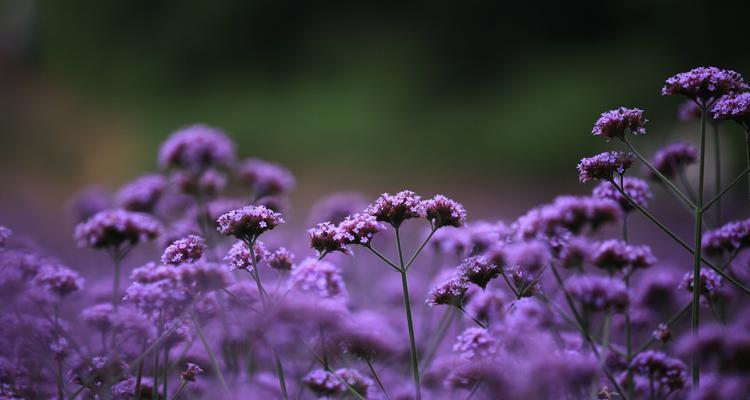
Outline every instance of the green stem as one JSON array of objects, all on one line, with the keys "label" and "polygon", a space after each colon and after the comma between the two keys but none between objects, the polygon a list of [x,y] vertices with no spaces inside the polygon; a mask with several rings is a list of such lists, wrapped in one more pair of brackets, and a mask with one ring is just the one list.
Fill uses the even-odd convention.
[{"label": "green stem", "polygon": [[[702,107],[701,118],[700,147],[699,175],[697,201],[695,215],[695,240],[694,244],[693,283],[693,292],[691,316],[691,325],[693,336],[697,336],[699,330],[700,314],[700,284],[701,258],[702,234],[704,186],[705,166],[705,143],[707,112],[706,107]],[[699,358],[698,354],[693,354],[692,379],[694,389],[698,389],[700,378]]]},{"label": "green stem", "polygon": [[112,300],[112,305],[115,313],[117,312],[120,298],[119,295],[120,267],[121,269],[121,258],[118,253],[113,255],[114,271],[113,281]]},{"label": "green stem", "polygon": [[694,203],[683,193],[667,178],[644,158],[635,148],[630,142],[624,142],[627,146],[636,156],[641,162],[645,165],[666,185],[683,201],[693,209],[697,208]]},{"label": "green stem", "polygon": [[373,376],[373,377],[387,400],[390,400],[390,397],[387,392],[384,385],[381,380],[374,368],[369,357],[366,357],[365,360]]},{"label": "green stem", "polygon": [[214,353],[204,335],[195,314],[191,314],[191,318],[194,324],[197,333],[203,345],[210,360],[212,366],[223,388],[226,392],[229,398],[232,398],[233,396],[225,380],[215,356]]},{"label": "green stem", "polygon": [[400,268],[376,250],[368,243],[369,244],[363,246],[368,249],[379,258],[388,265],[396,271],[401,272]]},{"label": "green stem", "polygon": [[750,171],[750,167],[746,167],[745,169],[719,193],[710,200],[704,204],[703,209],[705,211],[709,209],[713,204],[717,202],[745,176]]},{"label": "green stem", "polygon": [[[712,124],[714,141],[714,151],[715,173],[715,196],[719,195],[721,191],[721,149],[718,125],[715,120]],[[721,209],[721,201],[719,200],[717,204],[715,218],[716,216],[716,224],[721,225],[722,216]],[[750,154],[748,159],[750,167]]]},{"label": "green stem", "polygon": [[[164,346],[163,355],[164,360],[163,371],[163,398],[166,399],[168,398],[168,385],[169,363],[169,346]],[[153,389],[156,390],[156,388]]]},{"label": "green stem", "polygon": [[466,316],[472,320],[475,324],[482,328],[487,329],[488,327],[482,322],[475,317],[473,316],[465,310],[463,306],[458,306],[457,308]]},{"label": "green stem", "polygon": [[275,367],[279,382],[281,392],[283,400],[288,400],[288,394],[286,386],[285,379],[282,362],[278,352],[273,346],[272,351],[274,362]]},{"label": "green stem", "polygon": [[[746,146],[747,160],[747,168],[750,169],[750,125],[744,124],[743,126],[745,129]],[[750,193],[750,176],[749,174],[748,181],[748,189]]]},{"label": "green stem", "polygon": [[439,347],[442,343],[448,330],[457,314],[456,310],[452,307],[448,307],[443,315],[436,331],[433,336],[434,338],[423,358],[422,370],[427,370],[430,366],[435,357],[436,354]]},{"label": "green stem", "polygon": [[[172,397],[172,400],[176,400],[180,397],[179,396],[187,384],[188,381],[184,380],[181,380],[181,382],[178,388]],[[136,396],[136,400],[138,399]]]},{"label": "green stem", "polygon": [[405,269],[408,270],[412,264],[416,259],[430,240],[436,231],[437,229],[433,227],[427,237],[422,243],[409,260],[405,265]]},{"label": "green stem", "polygon": [[415,387],[415,392],[416,400],[421,400],[421,391],[418,358],[411,307],[407,276],[407,272],[405,268],[401,243],[399,229],[395,228],[396,239],[400,263],[400,272],[401,276],[404,302],[409,338],[412,373]]}]

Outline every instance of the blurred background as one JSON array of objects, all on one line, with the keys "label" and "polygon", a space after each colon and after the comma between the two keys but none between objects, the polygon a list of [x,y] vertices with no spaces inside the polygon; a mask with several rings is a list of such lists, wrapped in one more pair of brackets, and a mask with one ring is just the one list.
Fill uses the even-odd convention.
[{"label": "blurred background", "polygon": [[[531,206],[550,200],[556,193],[585,193],[592,188],[578,184],[575,166],[580,158],[613,147],[589,135],[600,112],[623,105],[644,108],[651,121],[648,135],[636,141],[646,155],[676,136],[695,141],[697,125],[676,123],[678,99],[659,96],[664,78],[700,65],[716,65],[750,75],[750,52],[747,45],[748,2],[623,1],[572,2],[379,2],[370,5],[347,1],[305,2],[220,0],[208,1],[0,0],[0,217],[17,230],[25,221],[51,228],[63,215],[64,202],[79,189],[96,182],[111,190],[142,173],[155,169],[157,147],[173,130],[199,121],[225,129],[237,142],[240,155],[260,157],[286,164],[299,179],[291,211],[303,217],[313,199],[337,190],[359,190],[369,195],[408,188],[430,195],[441,191],[464,202],[473,217],[514,217]],[[728,177],[744,158],[742,132],[727,124],[724,143]]]}]

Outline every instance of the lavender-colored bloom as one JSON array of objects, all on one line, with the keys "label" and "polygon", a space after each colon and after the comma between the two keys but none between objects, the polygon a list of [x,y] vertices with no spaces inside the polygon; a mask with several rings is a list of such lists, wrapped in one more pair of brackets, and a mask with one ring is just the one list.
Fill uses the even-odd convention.
[{"label": "lavender-colored bloom", "polygon": [[[700,288],[700,295],[702,299],[710,303],[722,297],[724,294],[722,287],[722,278],[715,271],[708,269],[701,269],[700,272],[699,282]],[[682,281],[679,287],[686,290],[692,294],[694,286],[694,274],[691,272],[687,272],[684,276]]]},{"label": "lavender-colored bloom", "polygon": [[559,261],[561,267],[566,268],[576,268],[581,269],[585,263],[591,259],[593,250],[591,242],[584,238],[580,237],[571,237],[565,244],[558,253],[556,257]]},{"label": "lavender-colored bloom", "polygon": [[231,284],[231,278],[226,269],[217,263],[208,262],[200,260],[189,264],[182,264],[177,267],[182,282],[186,287],[199,292],[206,292],[225,288]]},{"label": "lavender-colored bloom", "polygon": [[[641,179],[633,177],[624,177],[622,183],[624,192],[639,206],[645,208],[652,196],[647,182]],[[602,182],[595,187],[592,193],[594,197],[612,200],[617,202],[625,212],[630,212],[636,208],[609,182]]]},{"label": "lavender-colored bloom", "polygon": [[339,378],[343,379],[346,383],[346,384],[364,397],[370,397],[368,393],[374,384],[373,380],[356,370],[349,368],[340,368],[335,371]]},{"label": "lavender-colored bloom", "polygon": [[326,398],[340,395],[346,392],[346,385],[342,382],[333,374],[323,369],[319,369],[311,371],[301,380],[310,390],[320,397]]},{"label": "lavender-colored bloom", "polygon": [[375,234],[385,229],[383,225],[377,221],[373,215],[357,213],[348,217],[338,225],[334,238],[337,241],[343,246],[350,244],[359,244],[367,246],[370,245],[372,239]]},{"label": "lavender-colored bloom", "polygon": [[160,198],[166,186],[166,180],[161,175],[155,174],[147,174],[121,187],[115,196],[116,202],[118,206],[126,210],[130,211],[151,212]]},{"label": "lavender-colored bloom", "polygon": [[167,247],[162,255],[161,259],[162,263],[167,264],[176,265],[184,263],[190,263],[199,259],[203,254],[206,249],[206,245],[204,239],[195,235],[190,235],[182,239],[177,240]]},{"label": "lavender-colored bloom", "polygon": [[466,212],[461,204],[442,195],[436,195],[434,198],[427,200],[423,203],[425,212],[427,219],[431,221],[432,225],[436,229],[447,226],[460,227],[465,224]]},{"label": "lavender-colored bloom", "polygon": [[502,316],[507,299],[502,291],[490,288],[470,297],[466,306],[466,312],[480,320],[491,321],[497,320]]},{"label": "lavender-colored bloom", "polygon": [[[690,143],[683,141],[678,141],[663,147],[657,151],[652,160],[652,166],[663,175],[668,178],[672,178],[690,164],[697,162],[699,155],[698,150]],[[648,171],[649,177],[653,180],[658,180],[659,178],[652,170]]]},{"label": "lavender-colored bloom", "polygon": [[702,243],[702,248],[706,253],[714,255],[731,254],[750,247],[750,219],[738,221],[728,223],[719,228],[707,232],[703,234]]},{"label": "lavender-colored bloom", "polygon": [[[247,244],[242,241],[237,241],[230,249],[224,258],[225,261],[229,263],[230,269],[240,269],[252,272],[254,267],[251,253]],[[255,265],[257,265],[267,257],[268,253],[263,243],[257,240],[253,245],[253,252],[255,256]]]},{"label": "lavender-colored bloom", "polygon": [[489,358],[496,354],[498,345],[496,340],[487,329],[476,327],[470,327],[463,331],[457,338],[457,340],[453,347],[453,351],[458,353],[466,359]]},{"label": "lavender-colored bloom", "polygon": [[8,228],[4,226],[0,225],[0,248],[4,247],[6,241],[8,237],[12,236],[12,231]]},{"label": "lavender-colored bloom", "polygon": [[155,219],[145,214],[116,209],[98,213],[85,222],[78,224],[75,229],[74,237],[80,246],[88,246],[94,248],[102,248],[117,249],[123,246],[131,246],[155,238],[160,232],[160,224]]},{"label": "lavender-colored bloom", "polygon": [[665,397],[674,392],[685,388],[687,384],[686,366],[682,361],[672,358],[661,352],[651,350],[647,350],[633,357],[629,368],[636,374],[647,378],[654,383],[657,396],[661,398]]},{"label": "lavender-colored bloom", "polygon": [[294,266],[294,254],[289,251],[284,247],[280,247],[275,251],[269,254],[264,258],[268,266],[276,270],[283,271],[287,271],[291,270]]},{"label": "lavender-colored bloom", "polygon": [[225,167],[231,164],[235,157],[235,147],[233,142],[220,130],[200,124],[186,127],[174,132],[161,146],[158,159],[160,167],[166,169],[170,168],[185,169],[196,171],[204,169],[212,166]]},{"label": "lavender-colored bloom", "polygon": [[461,278],[467,282],[473,283],[484,289],[490,281],[500,275],[501,270],[498,266],[490,262],[487,258],[480,256],[476,256],[464,259],[457,269],[457,273]]},{"label": "lavender-colored bloom", "polygon": [[80,315],[82,320],[96,329],[102,332],[107,332],[111,330],[113,325],[112,318],[111,318],[114,311],[111,303],[102,303],[87,308],[82,311]]},{"label": "lavender-colored bloom", "polygon": [[625,284],[621,281],[606,277],[588,275],[583,276],[575,276],[568,279],[565,283],[565,287],[572,297],[584,306],[593,311],[623,312],[628,307],[629,301],[629,295]]},{"label": "lavender-colored bloom", "polygon": [[468,289],[466,280],[462,277],[458,276],[454,276],[440,283],[430,290],[426,303],[431,306],[440,305],[447,305],[460,306]]},{"label": "lavender-colored bloom", "polygon": [[67,267],[60,265],[49,265],[41,269],[36,275],[33,280],[34,284],[45,289],[61,298],[83,289],[84,283],[84,279],[75,271]]},{"label": "lavender-colored bloom", "polygon": [[530,297],[541,293],[541,285],[539,281],[541,270],[537,272],[532,272],[520,266],[514,265],[504,267],[505,273],[514,287],[515,287],[520,297]]},{"label": "lavender-colored bloom", "polygon": [[91,186],[83,189],[74,195],[68,202],[67,207],[74,218],[75,222],[82,222],[87,220],[94,215],[100,212],[112,208],[112,201],[108,192],[99,186]]},{"label": "lavender-colored bloom", "polygon": [[643,109],[622,107],[602,113],[592,129],[593,136],[605,136],[609,139],[616,138],[625,139],[625,133],[628,131],[636,135],[641,135],[646,134],[645,125],[648,121],[643,115]]},{"label": "lavender-colored bloom", "polygon": [[650,267],[657,261],[648,245],[638,246],[630,245],[621,240],[613,239],[598,243],[592,257],[592,264],[611,273],[618,271],[623,271],[629,273],[636,269],[641,269]]},{"label": "lavender-colored bloom", "polygon": [[555,236],[560,235],[560,229],[577,234],[587,227],[594,231],[600,228],[604,224],[617,222],[622,219],[623,213],[619,205],[612,200],[589,197],[560,196],[555,199],[553,203],[534,208],[518,219],[514,224],[518,236],[523,239]]},{"label": "lavender-colored bloom", "polygon": [[232,236],[245,241],[252,242],[263,233],[285,222],[279,213],[270,210],[262,206],[247,206],[242,208],[230,211],[224,214],[217,219],[218,229],[220,233],[226,236]]},{"label": "lavender-colored bloom", "polygon": [[192,363],[187,363],[186,368],[181,374],[181,379],[185,381],[194,382],[196,381],[196,376],[205,371],[201,367],[196,364]]},{"label": "lavender-colored bloom", "polygon": [[690,100],[685,100],[678,108],[678,119],[683,122],[687,122],[699,119],[701,118],[701,110],[699,106],[695,102]]},{"label": "lavender-colored bloom", "polygon": [[549,247],[540,241],[536,240],[512,243],[503,247],[505,266],[518,267],[532,274],[536,274],[548,266],[551,260],[551,256]]},{"label": "lavender-colored bloom", "polygon": [[426,216],[425,206],[420,197],[413,192],[408,190],[404,190],[393,195],[386,193],[382,194],[378,199],[365,210],[366,213],[373,216],[376,220],[388,223],[395,228],[398,228],[406,219],[421,218]]},{"label": "lavender-colored bloom", "polygon": [[322,199],[315,203],[311,208],[309,220],[311,224],[321,221],[328,221],[333,224],[338,224],[348,216],[358,212],[364,209],[368,206],[368,202],[362,194],[354,192],[341,192],[333,194]]},{"label": "lavender-colored bloom", "polygon": [[[113,385],[111,389],[112,400],[127,400],[134,399],[136,395],[137,377],[129,377]],[[142,398],[151,398],[154,396],[159,396],[154,392],[153,379],[149,377],[141,377],[140,396]]]},{"label": "lavender-colored bloom", "polygon": [[206,198],[212,198],[224,190],[227,184],[227,178],[225,173],[221,172],[214,168],[209,168],[199,172],[182,170],[174,172],[170,177],[175,184],[183,193],[195,196],[200,196]]},{"label": "lavender-colored bloom", "polygon": [[359,313],[361,314],[351,316],[333,336],[333,341],[344,353],[351,354],[360,359],[370,360],[376,357],[386,357],[397,352],[398,337],[391,331],[387,320],[375,313]]},{"label": "lavender-colored bloom", "polygon": [[243,181],[250,186],[256,198],[287,193],[294,189],[295,183],[294,177],[289,170],[277,164],[259,159],[251,158],[242,162],[238,169],[238,175]]},{"label": "lavender-colored bloom", "polygon": [[317,251],[320,256],[333,252],[338,251],[342,252],[346,254],[350,254],[350,249],[340,240],[336,238],[339,229],[330,222],[323,222],[308,230],[310,241],[310,246]]},{"label": "lavender-colored bloom", "polygon": [[292,270],[290,278],[290,283],[294,288],[303,292],[313,293],[323,298],[346,299],[348,295],[345,284],[343,280],[341,270],[333,264],[311,258],[307,258],[300,263],[297,267]]},{"label": "lavender-colored bloom", "polygon": [[677,95],[683,95],[704,105],[712,99],[717,99],[725,95],[750,89],[740,74],[734,71],[721,69],[714,67],[699,67],[687,72],[677,74],[667,79],[665,85],[662,89],[661,93],[666,96]]},{"label": "lavender-colored bloom", "polygon": [[610,181],[614,179],[615,174],[622,175],[630,168],[635,157],[631,154],[617,151],[610,151],[601,153],[592,157],[582,159],[577,168],[579,172],[579,180],[583,183],[593,180],[605,180]]},{"label": "lavender-colored bloom", "polygon": [[652,334],[655,339],[662,343],[666,343],[668,341],[672,338],[672,332],[670,328],[667,324],[663,323],[659,323],[657,327]]},{"label": "lavender-colored bloom", "polygon": [[750,92],[741,93],[728,95],[721,98],[715,103],[712,110],[715,119],[730,120],[734,121],[746,128],[750,130]]}]

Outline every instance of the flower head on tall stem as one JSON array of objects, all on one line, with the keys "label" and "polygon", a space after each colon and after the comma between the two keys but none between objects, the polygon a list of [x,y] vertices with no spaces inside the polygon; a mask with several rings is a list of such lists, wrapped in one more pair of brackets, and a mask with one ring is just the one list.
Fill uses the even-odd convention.
[{"label": "flower head on tall stem", "polygon": [[727,95],[720,98],[713,106],[711,111],[712,111],[714,118],[722,120],[731,120],[736,122],[746,129],[750,129],[750,92],[745,92]]},{"label": "flower head on tall stem", "polygon": [[141,242],[153,239],[160,233],[161,227],[158,221],[146,214],[131,212],[118,209],[99,212],[86,221],[76,226],[74,236],[79,245],[95,248],[103,248],[112,250],[127,247],[131,247]]},{"label": "flower head on tall stem", "polygon": [[[672,178],[683,170],[689,165],[696,163],[698,161],[699,153],[698,149],[690,143],[683,141],[677,141],[663,147],[656,152],[652,160],[652,164],[654,168],[667,178]],[[658,176],[652,171],[648,170],[649,177],[654,180],[659,180]]]},{"label": "flower head on tall stem", "polygon": [[589,158],[583,158],[577,167],[579,172],[579,180],[583,183],[593,180],[605,180],[610,181],[614,179],[615,175],[623,175],[626,170],[630,168],[635,157],[631,154],[618,151],[604,152]]},{"label": "flower head on tall stem", "polygon": [[727,94],[744,91],[750,88],[745,82],[740,74],[734,71],[721,69],[714,67],[699,67],[686,72],[680,73],[667,79],[661,93],[666,96],[681,95],[699,103],[703,107],[707,106],[712,99],[717,99]]},{"label": "flower head on tall stem", "polygon": [[453,351],[460,353],[461,357],[471,360],[476,359],[485,359],[494,356],[498,350],[498,345],[497,341],[487,329],[479,327],[470,327],[465,330],[457,337],[456,342],[453,347]]},{"label": "flower head on tall stem", "polygon": [[473,283],[484,289],[491,280],[499,276],[502,270],[496,265],[490,262],[487,258],[480,256],[475,256],[463,260],[457,269],[457,274],[462,277],[465,281]]},{"label": "flower head on tall stem", "polygon": [[686,367],[684,363],[678,359],[672,358],[661,352],[651,350],[647,350],[635,356],[631,362],[629,368],[633,373],[651,380],[653,385],[655,385],[653,396],[657,396],[663,398],[668,395],[687,386],[687,380]]},{"label": "flower head on tall stem", "polygon": [[175,241],[165,249],[160,260],[165,264],[178,265],[184,263],[190,263],[200,259],[206,249],[206,245],[204,239],[196,235],[190,235],[186,237]]},{"label": "flower head on tall stem", "polygon": [[265,259],[267,265],[273,269],[280,271],[287,271],[292,270],[295,266],[294,261],[295,255],[284,247],[281,247],[276,250],[272,252],[269,252]]},{"label": "flower head on tall stem", "polygon": [[426,216],[425,206],[420,197],[413,192],[408,190],[404,190],[393,195],[386,193],[382,194],[378,199],[365,210],[366,213],[373,216],[378,221],[385,222],[397,229],[406,219],[422,218]]},{"label": "flower head on tall stem", "polygon": [[596,122],[592,130],[593,136],[603,136],[608,138],[608,140],[615,138],[625,140],[626,133],[629,132],[635,135],[642,135],[646,133],[645,125],[648,121],[643,115],[643,110],[636,108],[631,108],[622,107],[602,113],[600,117]]},{"label": "flower head on tall stem", "polygon": [[338,251],[349,255],[351,251],[349,248],[341,239],[336,237],[338,232],[338,228],[330,222],[323,222],[308,230],[308,234],[310,239],[310,246],[317,251],[320,257],[322,257],[329,253]]},{"label": "flower head on tall stem", "polygon": [[75,292],[82,290],[84,285],[84,279],[75,271],[67,267],[60,265],[50,265],[42,268],[33,279],[33,283],[37,286],[45,289],[59,298],[65,297]]},{"label": "flower head on tall stem", "polygon": [[223,260],[230,264],[229,265],[232,270],[236,269],[245,270],[249,272],[253,272],[254,266],[265,260],[268,255],[268,252],[263,242],[256,240],[253,244],[253,253],[256,260],[252,260],[252,256],[247,244],[243,241],[239,241],[234,244],[227,253]]},{"label": "flower head on tall stem", "polygon": [[173,133],[162,145],[159,151],[158,161],[161,168],[166,169],[172,168],[198,171],[212,166],[221,167],[228,167],[235,160],[235,145],[221,130],[204,125],[198,124],[183,128]]},{"label": "flower head on tall stem", "polygon": [[[624,177],[622,181],[622,190],[638,205],[644,208],[648,207],[648,202],[652,197],[648,183],[641,179],[633,177]],[[595,187],[592,193],[594,197],[612,200],[617,202],[623,210],[625,212],[633,211],[635,208],[628,199],[623,196],[618,189],[613,186],[610,182],[602,182]]]},{"label": "flower head on tall stem", "polygon": [[358,244],[368,246],[375,234],[384,230],[385,228],[381,223],[377,221],[373,215],[357,213],[348,217],[337,226],[337,231],[334,235],[334,239],[339,242],[342,247],[350,244]]},{"label": "flower head on tall stem", "polygon": [[738,252],[750,246],[750,219],[730,222],[716,229],[703,233],[702,248],[707,254],[714,255],[724,255]]},{"label": "flower head on tall stem", "polygon": [[611,278],[589,275],[571,277],[565,283],[565,287],[573,298],[589,309],[594,311],[623,312],[627,309],[630,301],[628,292],[625,285],[622,281]]},{"label": "flower head on tall stem", "polygon": [[[717,300],[724,296],[723,283],[721,276],[709,269],[701,269],[700,274],[699,283],[700,287],[699,291],[701,298],[709,304],[712,302]],[[691,272],[685,274],[679,287],[693,294],[694,286],[694,274]]]},{"label": "flower head on tall stem", "polygon": [[280,213],[272,211],[263,206],[251,206],[253,205],[230,211],[222,215],[217,219],[218,231],[223,235],[228,236],[232,236],[250,243],[254,242],[261,234],[285,222]]},{"label": "flower head on tall stem", "polygon": [[342,277],[341,270],[333,264],[312,258],[307,258],[292,270],[290,278],[290,283],[292,287],[303,292],[313,293],[323,298],[332,299],[346,299],[348,296],[347,289]]},{"label": "flower head on tall stem", "polygon": [[436,195],[435,197],[424,202],[425,215],[435,229],[447,226],[460,227],[465,224],[466,212],[463,206],[457,202],[442,195]]},{"label": "flower head on tall stem", "polygon": [[612,239],[597,244],[592,255],[592,262],[594,266],[603,269],[612,273],[624,270],[626,274],[630,273],[636,269],[644,269],[653,266],[656,260],[651,251],[650,247],[646,245],[638,246],[628,244],[622,240]]},{"label": "flower head on tall stem", "polygon": [[440,305],[447,305],[460,306],[468,289],[467,282],[462,276],[454,276],[440,283],[430,290],[426,303],[431,306]]},{"label": "flower head on tall stem", "polygon": [[285,194],[293,190],[296,184],[294,176],[289,170],[278,164],[255,158],[244,160],[238,168],[238,174],[241,180],[250,187],[255,198],[259,198],[276,195]]},{"label": "flower head on tall stem", "polygon": [[121,187],[115,195],[116,202],[118,206],[129,211],[152,212],[155,207],[166,187],[166,179],[162,176],[158,174],[147,174]]}]

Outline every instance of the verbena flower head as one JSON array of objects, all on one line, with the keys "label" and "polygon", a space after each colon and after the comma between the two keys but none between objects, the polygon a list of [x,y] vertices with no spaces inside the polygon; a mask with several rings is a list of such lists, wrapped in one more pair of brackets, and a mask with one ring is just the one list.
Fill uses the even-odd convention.
[{"label": "verbena flower head", "polygon": [[463,358],[470,359],[485,359],[494,356],[497,352],[498,344],[496,340],[488,330],[480,327],[470,327],[463,331],[457,338],[457,340],[453,347],[453,351],[459,353]]},{"label": "verbena flower head", "polygon": [[619,175],[623,175],[627,169],[631,167],[634,157],[632,154],[618,151],[609,151],[587,158],[583,158],[577,167],[579,174],[579,180],[583,183],[593,180],[605,180],[610,181],[614,179],[615,174]]},{"label": "verbena flower head", "polygon": [[279,247],[275,252],[271,252],[264,258],[268,266],[276,270],[283,271],[287,271],[291,270],[294,266],[294,261],[295,255],[288,250],[284,247]]},{"label": "verbena flower head", "polygon": [[272,211],[263,206],[253,206],[251,205],[225,213],[217,219],[218,229],[220,233],[226,236],[233,236],[237,238],[248,242],[252,242],[263,233],[285,222],[280,213]]},{"label": "verbena flower head", "polygon": [[[622,182],[623,186],[623,191],[638,205],[644,208],[648,207],[648,203],[652,196],[647,182],[641,179],[633,177],[625,177]],[[630,212],[636,208],[609,182],[602,182],[595,187],[592,193],[594,197],[616,201],[625,212]]]},{"label": "verbena flower head", "polygon": [[436,285],[429,293],[426,303],[431,306],[440,305],[449,305],[458,306],[462,304],[465,295],[468,289],[467,282],[462,276],[454,276]]},{"label": "verbena flower head", "polygon": [[665,85],[662,89],[661,93],[666,96],[677,95],[682,95],[700,103],[705,106],[711,99],[717,99],[725,95],[750,89],[744,81],[741,75],[734,71],[721,69],[714,67],[699,67],[692,70],[675,75],[667,79]]},{"label": "verbena flower head", "polygon": [[[701,269],[699,281],[700,289],[700,295],[702,299],[710,304],[712,302],[724,296],[722,277],[712,270],[708,269]],[[687,272],[684,276],[682,281],[679,287],[692,293],[694,289],[694,274],[691,272]]]},{"label": "verbena flower head", "polygon": [[714,118],[724,120],[733,120],[747,129],[750,128],[750,92],[745,92],[743,93],[739,93],[727,95],[719,99],[712,108]]},{"label": "verbena flower head", "polygon": [[559,196],[551,203],[534,208],[518,219],[514,224],[517,235],[523,239],[527,239],[559,235],[561,230],[569,231],[574,234],[578,234],[588,227],[591,231],[595,231],[605,224],[617,222],[623,218],[623,212],[618,203],[611,200],[591,197]]},{"label": "verbena flower head", "polygon": [[77,225],[75,229],[74,237],[80,246],[86,246],[94,248],[105,248],[116,249],[122,246],[132,246],[155,238],[160,232],[161,228],[158,221],[146,214],[132,212],[119,209],[99,212],[86,221]]},{"label": "verbena flower head", "polygon": [[115,312],[111,303],[102,303],[83,309],[80,314],[81,320],[98,330],[102,332],[108,332],[112,329],[113,325],[112,317]]},{"label": "verbena flower head", "polygon": [[218,129],[199,124],[180,129],[172,134],[161,146],[158,159],[160,167],[165,169],[172,168],[198,171],[212,166],[223,167],[229,166],[235,160],[235,144],[223,132]]},{"label": "verbena flower head", "polygon": [[387,319],[378,314],[369,312],[352,315],[333,336],[333,342],[338,345],[339,349],[345,353],[351,354],[360,359],[370,360],[376,357],[386,357],[396,354],[398,350],[398,337],[392,331]]},{"label": "verbena flower head", "polygon": [[183,264],[177,267],[182,284],[191,290],[199,292],[208,292],[225,288],[231,284],[231,278],[225,267],[215,263],[204,261],[197,261],[190,264]]},{"label": "verbena flower head", "polygon": [[4,247],[6,241],[8,237],[12,236],[12,230],[4,226],[0,225],[0,248]]},{"label": "verbena flower head", "polygon": [[466,259],[457,267],[457,274],[467,281],[475,284],[484,289],[489,282],[491,280],[500,275],[501,271],[498,266],[490,262],[487,258],[480,256],[475,256]]},{"label": "verbena flower head", "polygon": [[631,362],[630,369],[633,373],[652,380],[656,386],[656,394],[661,398],[684,388],[687,386],[687,381],[686,366],[682,361],[670,357],[664,353],[651,350],[647,350],[635,356]]},{"label": "verbena flower head", "polygon": [[[697,162],[699,155],[698,149],[690,143],[683,141],[678,141],[663,147],[656,152],[652,160],[653,167],[663,175],[668,178],[672,178],[689,165]],[[658,180],[659,178],[652,170],[648,171],[649,177],[653,180]]]},{"label": "verbena flower head", "polygon": [[338,267],[330,263],[311,258],[307,258],[292,270],[290,280],[292,287],[303,292],[313,293],[323,298],[334,299],[346,299],[348,295],[341,271]]},{"label": "verbena flower head", "polygon": [[238,170],[238,174],[241,180],[249,186],[257,198],[287,193],[293,190],[295,185],[295,179],[289,170],[277,164],[256,158],[252,158],[243,161]]},{"label": "verbena flower head", "polygon": [[648,245],[638,246],[630,245],[623,241],[616,239],[600,242],[596,247],[592,255],[592,264],[611,273],[622,271],[629,273],[636,269],[641,269],[651,267],[657,261]]},{"label": "verbena flower head", "polygon": [[709,254],[714,255],[733,254],[750,246],[750,219],[746,220],[731,222],[711,231],[704,233],[702,241],[702,249]]},{"label": "verbena flower head", "polygon": [[465,224],[466,212],[462,205],[442,195],[436,195],[435,197],[424,202],[424,206],[426,217],[432,224],[435,229],[447,226],[460,227]]},{"label": "verbena flower head", "polygon": [[406,219],[420,218],[425,217],[425,206],[420,197],[413,192],[408,190],[404,190],[393,195],[386,193],[382,194],[378,199],[365,210],[366,213],[375,217],[377,221],[387,222],[397,229]]},{"label": "verbena flower head", "polygon": [[163,264],[167,264],[176,265],[184,263],[190,263],[200,259],[206,249],[206,245],[204,239],[196,235],[190,235],[186,237],[175,241],[165,249],[162,255],[161,260]]},{"label": "verbena flower head", "polygon": [[370,389],[374,384],[373,380],[354,369],[350,368],[340,368],[335,371],[338,376],[345,381],[348,386],[364,397],[368,398],[372,397],[369,394]]},{"label": "verbena flower head", "polygon": [[573,298],[592,311],[623,312],[628,307],[629,301],[629,295],[626,286],[622,281],[606,277],[588,275],[583,276],[575,276],[568,279],[565,283],[565,287]]},{"label": "verbena flower head", "polygon": [[201,367],[196,364],[192,363],[186,363],[186,368],[181,374],[181,379],[185,381],[194,382],[196,381],[196,376],[205,371]]},{"label": "verbena flower head", "polygon": [[257,265],[266,258],[268,252],[262,242],[256,241],[253,245],[253,252],[255,256],[255,260],[253,260],[248,244],[242,241],[237,241],[230,249],[224,258],[224,261],[228,262],[231,270],[238,269],[245,270],[249,272],[252,272],[254,268],[253,263]]},{"label": "verbena flower head", "polygon": [[117,205],[126,210],[131,211],[152,212],[166,187],[166,181],[163,176],[156,174],[147,174],[121,187],[115,196]]},{"label": "verbena flower head", "polygon": [[338,228],[330,222],[323,222],[308,230],[310,241],[310,246],[317,251],[320,256],[332,252],[339,251],[349,255],[350,249],[341,240],[336,238],[338,232]]},{"label": "verbena flower head", "polygon": [[488,288],[480,293],[471,296],[466,307],[467,312],[481,320],[492,321],[498,320],[504,313],[507,300],[503,292],[496,289]]},{"label": "verbena flower head", "polygon": [[317,369],[308,373],[302,380],[306,387],[321,398],[332,398],[344,394],[347,390],[346,385],[342,382],[333,374],[323,369]]},{"label": "verbena flower head", "polygon": [[648,121],[643,115],[643,109],[621,107],[619,108],[602,113],[600,117],[596,122],[592,130],[593,136],[604,136],[610,139],[614,138],[625,139],[626,130],[635,135],[642,135],[646,133],[645,125]]},{"label": "verbena flower head", "polygon": [[75,292],[82,290],[84,285],[84,279],[75,271],[67,267],[60,265],[49,265],[42,268],[33,279],[33,283],[37,286],[45,289],[60,298],[65,297]]},{"label": "verbena flower head", "polygon": [[212,198],[223,191],[227,184],[227,179],[226,174],[214,168],[208,168],[196,174],[194,171],[178,171],[173,173],[171,177],[176,186],[184,193],[194,196],[200,196],[204,198]]},{"label": "verbena flower head", "polygon": [[338,225],[334,238],[343,246],[353,244],[370,245],[371,240],[375,234],[386,228],[371,215],[358,213],[348,217]]},{"label": "verbena flower head", "polygon": [[67,203],[67,207],[75,222],[83,222],[99,212],[112,208],[112,200],[109,192],[101,187],[97,186],[89,186],[77,192]]},{"label": "verbena flower head", "polygon": [[667,324],[663,323],[659,323],[659,324],[652,334],[655,339],[662,343],[668,342],[672,337],[672,332],[670,328]]}]

